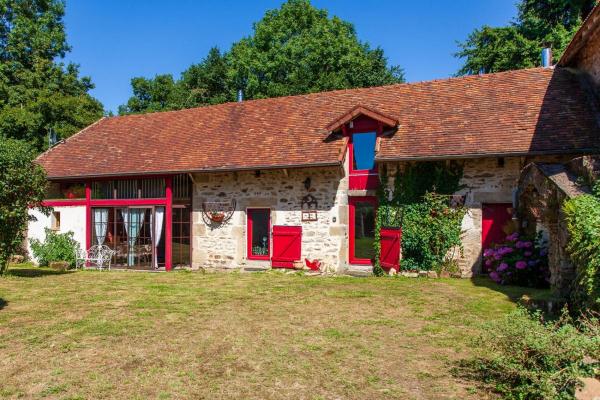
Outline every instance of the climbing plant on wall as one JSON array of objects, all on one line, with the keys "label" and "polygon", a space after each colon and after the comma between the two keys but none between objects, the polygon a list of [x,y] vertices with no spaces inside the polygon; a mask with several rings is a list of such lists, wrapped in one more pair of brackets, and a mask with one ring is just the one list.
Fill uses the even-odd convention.
[{"label": "climbing plant on wall", "polygon": [[567,249],[575,266],[576,276],[571,290],[570,303],[574,311],[592,309],[600,312],[600,179],[593,186],[593,194],[588,194],[575,197],[566,201],[563,207],[566,219],[569,238]]},{"label": "climbing plant on wall", "polygon": [[446,256],[452,248],[461,246],[461,222],[465,212],[463,207],[451,204],[451,195],[461,189],[460,181],[463,175],[463,165],[459,162],[443,162],[424,162],[406,165],[395,172],[393,191],[388,186],[388,173],[386,167],[382,168],[380,188],[378,194],[379,205],[376,219],[375,246],[376,257],[373,274],[380,275],[384,274],[379,262],[380,246],[380,231],[382,227],[402,227],[402,269],[415,270],[441,270],[446,260]]}]

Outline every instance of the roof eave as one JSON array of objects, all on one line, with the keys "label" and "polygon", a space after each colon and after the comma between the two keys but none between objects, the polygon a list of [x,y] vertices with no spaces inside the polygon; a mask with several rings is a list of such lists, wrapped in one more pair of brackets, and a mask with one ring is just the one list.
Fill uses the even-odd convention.
[{"label": "roof eave", "polygon": [[48,175],[47,180],[63,180],[84,179],[118,177],[147,176],[154,176],[169,175],[191,173],[216,173],[261,170],[293,169],[327,167],[337,167],[343,164],[340,160],[333,162],[325,162],[306,164],[293,164],[271,165],[259,165],[243,167],[201,168],[194,169],[139,172],[113,173],[101,174],[85,174],[66,176],[56,176]]},{"label": "roof eave", "polygon": [[553,150],[549,151],[510,152],[486,153],[457,154],[441,155],[417,156],[395,157],[377,157],[375,162],[386,162],[409,161],[431,161],[457,159],[493,158],[496,157],[516,157],[531,156],[550,155],[573,154],[578,154],[597,153],[600,149],[600,148],[587,148],[585,149]]}]

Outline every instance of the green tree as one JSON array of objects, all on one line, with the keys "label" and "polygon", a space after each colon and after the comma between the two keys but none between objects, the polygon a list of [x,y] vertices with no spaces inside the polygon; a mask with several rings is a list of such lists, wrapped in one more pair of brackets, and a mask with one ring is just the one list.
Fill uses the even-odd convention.
[{"label": "green tree", "polygon": [[27,144],[22,141],[11,139],[5,139],[0,142],[0,275],[5,272],[10,256],[19,250],[23,243],[27,224],[30,219],[28,212],[29,207],[39,206],[44,198],[44,194],[46,186],[46,177],[42,168],[33,162],[36,152]]},{"label": "green tree", "polygon": [[89,77],[79,77],[78,65],[58,62],[70,49],[66,41],[63,19],[64,13],[64,3],[59,0],[0,0],[0,137],[20,139],[30,143],[38,150],[43,150],[47,145],[46,137],[50,128],[61,138],[66,138],[101,117],[103,110],[102,105],[87,93],[93,86]]},{"label": "green tree", "polygon": [[370,49],[369,45],[359,40],[352,24],[341,20],[337,17],[329,18],[327,11],[313,7],[308,0],[290,0],[278,9],[268,11],[260,22],[254,24],[254,34],[235,43],[232,47],[230,55],[231,68],[229,74],[236,87],[244,88],[245,96],[252,98],[270,97],[348,88],[365,87],[397,83],[403,81],[403,71],[397,66],[388,68],[386,59],[381,48]]},{"label": "green tree", "polygon": [[389,66],[381,48],[373,48],[358,39],[353,25],[336,17],[329,17],[327,11],[313,7],[308,0],[289,0],[278,9],[267,11],[263,19],[254,24],[253,34],[234,43],[229,51],[222,53],[216,48],[211,49],[206,58],[184,71],[180,80],[172,83],[168,81],[170,76],[159,75],[153,79],[137,78],[132,79],[133,95],[125,105],[118,108],[121,114],[173,109],[220,103],[235,100],[237,91],[242,88],[245,99],[251,99],[308,93],[328,90],[375,86],[403,82],[403,72],[399,66]]},{"label": "green tree", "polygon": [[464,64],[457,74],[462,75],[476,73],[483,71],[488,73],[539,66],[541,61],[540,51],[544,47],[550,46],[553,50],[553,62],[558,62],[570,40],[594,5],[597,0],[522,0],[518,5],[518,16],[509,26],[496,28],[487,26],[474,30],[465,41],[459,44],[460,49],[455,56],[465,59]]}]

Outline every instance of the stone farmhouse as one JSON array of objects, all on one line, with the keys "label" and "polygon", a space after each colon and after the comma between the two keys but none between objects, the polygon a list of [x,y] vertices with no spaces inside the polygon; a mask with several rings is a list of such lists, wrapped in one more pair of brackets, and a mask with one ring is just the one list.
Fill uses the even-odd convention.
[{"label": "stone farmhouse", "polygon": [[[46,169],[51,186],[46,204],[54,208],[50,217],[31,209],[38,221],[29,223],[29,238],[44,238],[44,228],[73,232],[83,248],[103,243],[116,251],[113,267],[169,270],[176,267],[219,269],[291,268],[306,259],[316,260],[339,273],[369,273],[372,269],[374,224],[378,185],[393,185],[394,175],[407,165],[435,160],[460,163],[464,169],[460,194],[468,211],[462,223],[464,252],[458,261],[464,278],[481,272],[482,249],[503,236],[502,227],[513,218],[520,171],[531,162],[563,162],[582,155],[598,153],[600,146],[599,86],[600,82],[600,10],[597,6],[574,39],[558,65],[498,73],[476,75],[424,82],[245,101],[174,111],[103,118],[42,154],[36,161]],[[386,251],[391,252],[389,268],[397,268],[401,258],[398,244],[392,239]],[[389,173],[388,182],[379,182],[382,169]]]}]

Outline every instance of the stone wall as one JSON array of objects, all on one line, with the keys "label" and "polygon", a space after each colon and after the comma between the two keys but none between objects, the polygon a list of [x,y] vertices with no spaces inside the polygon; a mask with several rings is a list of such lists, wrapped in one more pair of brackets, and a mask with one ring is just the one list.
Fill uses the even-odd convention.
[{"label": "stone wall", "polygon": [[[192,268],[227,269],[246,267],[270,267],[270,261],[247,260],[246,208],[271,208],[271,225],[302,225],[302,258],[318,259],[331,268],[341,272],[347,267],[347,179],[339,167],[326,168],[295,169],[285,170],[263,170],[258,174],[252,171],[229,173],[193,174],[194,182],[193,205],[193,249]],[[202,214],[202,202],[229,201],[235,198],[237,205],[233,217],[224,224],[215,224],[205,220]],[[310,192],[318,201],[317,221],[301,222],[301,198]],[[311,191],[307,191],[303,184],[307,177],[311,180]]]},{"label": "stone wall", "polygon": [[[531,161],[554,162],[566,161],[570,156],[547,156],[545,157],[505,157],[502,162],[497,158],[484,158],[464,160],[464,174],[460,184],[465,187],[455,194],[465,195],[465,205],[468,211],[462,222],[463,236],[462,234],[463,253],[458,259],[462,277],[469,277],[481,271],[482,249],[481,239],[482,235],[482,204],[489,203],[513,203],[513,194],[516,190],[521,169]],[[401,170],[404,164],[394,164],[387,166],[391,176],[389,186],[393,185],[393,176],[400,167]]]},{"label": "stone wall", "polygon": [[[600,23],[597,23],[593,33],[586,44],[579,52],[574,62],[577,68],[585,72],[589,76],[595,84],[597,89],[600,88]],[[600,89],[598,93],[600,94]]]}]

